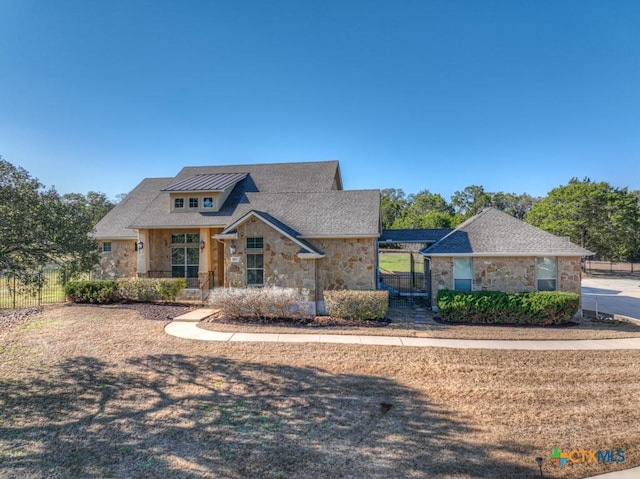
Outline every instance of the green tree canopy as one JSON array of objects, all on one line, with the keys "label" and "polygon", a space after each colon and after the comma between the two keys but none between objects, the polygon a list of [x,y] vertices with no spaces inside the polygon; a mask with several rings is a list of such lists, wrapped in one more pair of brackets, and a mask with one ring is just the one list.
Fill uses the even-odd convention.
[{"label": "green tree canopy", "polygon": [[595,253],[597,258],[610,261],[627,261],[639,257],[637,237],[640,231],[638,196],[635,192],[630,192],[625,188],[615,188],[606,182],[594,182],[587,178],[580,180],[572,178],[567,185],[557,187],[550,191],[547,196],[533,207],[527,217],[527,222],[559,236],[568,236],[571,240]]},{"label": "green tree canopy", "polygon": [[97,242],[89,237],[94,225],[94,217],[92,210],[86,207],[86,203],[73,195],[67,198],[61,197],[53,188],[47,189],[35,178],[31,177],[25,169],[13,165],[0,157],[0,269],[10,270],[15,274],[26,279],[34,272],[48,264],[53,263],[63,266],[70,272],[91,271],[99,261],[99,254]]},{"label": "green tree canopy", "polygon": [[90,191],[85,195],[77,193],[70,193],[62,196],[63,201],[74,206],[79,209],[85,209],[91,218],[94,227],[115,205],[104,193],[92,191]]}]

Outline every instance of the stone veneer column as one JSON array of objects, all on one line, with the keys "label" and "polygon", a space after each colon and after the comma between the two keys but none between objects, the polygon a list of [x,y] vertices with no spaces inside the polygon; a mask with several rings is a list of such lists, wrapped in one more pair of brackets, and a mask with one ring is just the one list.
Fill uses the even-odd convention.
[{"label": "stone veneer column", "polygon": [[138,249],[137,268],[137,272],[138,276],[142,277],[146,277],[149,271],[150,245],[148,230],[138,230],[138,242],[142,242],[144,248]]},{"label": "stone veneer column", "polygon": [[211,241],[216,241],[211,238],[208,228],[200,228],[199,234],[201,242],[204,241],[204,248],[200,248],[199,259],[199,268],[198,272],[199,280],[199,284],[201,288],[212,289],[213,285],[208,285],[209,273],[211,266]]}]

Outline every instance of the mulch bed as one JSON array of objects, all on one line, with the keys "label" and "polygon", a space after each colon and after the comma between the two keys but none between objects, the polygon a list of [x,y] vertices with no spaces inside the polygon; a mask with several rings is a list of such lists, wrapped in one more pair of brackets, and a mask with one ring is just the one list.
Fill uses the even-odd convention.
[{"label": "mulch bed", "polygon": [[314,318],[281,319],[275,320],[251,318],[230,318],[220,314],[216,314],[204,320],[205,322],[212,323],[232,324],[241,325],[254,325],[275,326],[290,327],[311,328],[315,327],[319,328],[326,327],[384,327],[390,323],[383,321],[368,321],[344,319],[327,316],[317,316]]},{"label": "mulch bed", "polygon": [[117,304],[103,305],[102,307],[108,308],[132,310],[138,312],[144,319],[151,320],[167,321],[186,313],[191,310],[196,309],[195,307],[183,304],[171,303],[119,303]]}]

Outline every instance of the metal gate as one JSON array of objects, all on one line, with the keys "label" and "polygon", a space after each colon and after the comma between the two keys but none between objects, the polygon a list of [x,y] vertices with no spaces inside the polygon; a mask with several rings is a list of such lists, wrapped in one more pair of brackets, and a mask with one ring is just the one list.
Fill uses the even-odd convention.
[{"label": "metal gate", "polygon": [[380,288],[388,290],[391,298],[398,297],[422,297],[430,307],[431,295],[431,273],[425,262],[417,263],[422,271],[416,271],[416,264],[411,254],[411,271],[407,272],[379,273]]}]

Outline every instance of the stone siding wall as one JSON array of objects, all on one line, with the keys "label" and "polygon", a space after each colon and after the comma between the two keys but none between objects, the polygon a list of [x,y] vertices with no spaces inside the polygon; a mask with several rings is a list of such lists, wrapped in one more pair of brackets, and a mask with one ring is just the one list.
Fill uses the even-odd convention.
[{"label": "stone siding wall", "polygon": [[[535,291],[537,287],[536,257],[474,257],[472,261],[473,267],[473,291],[488,290],[502,291],[508,293]],[[581,294],[581,265],[579,257],[559,257],[557,261],[558,273],[558,290],[575,292]],[[453,289],[453,257],[433,257],[432,262],[432,304],[436,304],[437,291],[441,289]]]},{"label": "stone siding wall", "polygon": [[[264,258],[264,283],[269,286],[288,287],[309,291],[309,301],[315,301],[315,260],[300,259],[297,255],[301,247],[279,232],[263,222],[254,218],[252,218],[237,228],[238,238],[235,242],[236,246],[236,253],[231,255],[228,244],[225,250],[225,269],[226,273],[225,282],[225,287],[246,287],[246,253],[262,253]],[[263,250],[246,250],[246,241],[247,237],[263,237]]]},{"label": "stone siding wall", "polygon": [[320,260],[300,259],[297,254],[302,249],[298,244],[260,220],[252,218],[237,228],[236,253],[231,255],[228,244],[225,249],[225,287],[244,287],[246,283],[246,254],[260,250],[246,250],[246,237],[263,237],[264,272],[265,284],[283,287],[290,287],[309,290],[309,301],[322,301],[322,291],[326,289],[349,289],[372,290],[376,288],[375,267],[377,255],[377,244],[374,238],[335,239],[309,240],[312,244],[322,250],[326,256]]},{"label": "stone siding wall", "polygon": [[324,252],[326,256],[318,261],[318,287],[319,291],[338,289],[371,290],[377,289],[375,267],[377,259],[377,243],[375,238],[356,238],[354,239],[331,239],[311,240],[312,244]]},{"label": "stone siding wall", "polygon": [[559,285],[558,289],[562,291],[569,291],[581,294],[581,282],[582,276],[581,261],[581,257],[558,257],[558,275]]},{"label": "stone siding wall", "polygon": [[[135,276],[137,271],[137,253],[135,250],[135,240],[111,240],[111,252],[101,252],[100,262],[95,274],[98,279],[115,279]],[[102,249],[103,242],[101,240],[100,245]]]}]

